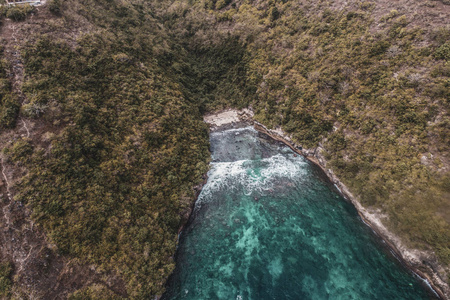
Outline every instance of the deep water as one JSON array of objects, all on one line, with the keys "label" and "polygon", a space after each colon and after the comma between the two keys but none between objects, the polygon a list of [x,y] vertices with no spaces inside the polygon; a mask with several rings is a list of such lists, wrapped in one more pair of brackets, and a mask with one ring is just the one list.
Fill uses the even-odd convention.
[{"label": "deep water", "polygon": [[169,287],[164,299],[366,299],[430,299],[431,295],[417,279],[396,260],[358,216],[355,208],[337,193],[323,175],[322,171],[284,145],[256,131],[251,127],[211,133],[212,164],[208,180],[198,199],[190,222],[180,237],[180,244],[176,258],[177,267],[169,282]]}]

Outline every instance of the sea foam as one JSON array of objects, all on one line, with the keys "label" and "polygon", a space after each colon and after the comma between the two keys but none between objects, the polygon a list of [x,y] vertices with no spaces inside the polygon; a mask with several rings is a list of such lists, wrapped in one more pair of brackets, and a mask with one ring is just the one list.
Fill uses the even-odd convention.
[{"label": "sea foam", "polygon": [[213,199],[210,195],[221,191],[230,191],[242,190],[245,195],[250,196],[255,193],[261,195],[268,191],[273,191],[277,189],[277,182],[289,180],[296,181],[300,181],[307,172],[307,163],[301,158],[295,157],[289,158],[282,154],[278,154],[271,157],[258,160],[242,160],[231,162],[219,162],[211,163],[211,169],[208,173],[208,183],[204,186],[200,195],[197,201],[195,209],[200,209],[202,205]]}]

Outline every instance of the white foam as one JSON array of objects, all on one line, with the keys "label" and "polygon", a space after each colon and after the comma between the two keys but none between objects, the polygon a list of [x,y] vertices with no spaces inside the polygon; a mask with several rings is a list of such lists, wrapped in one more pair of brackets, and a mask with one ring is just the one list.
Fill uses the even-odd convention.
[{"label": "white foam", "polygon": [[339,188],[337,184],[334,184],[335,188],[342,194],[342,192],[340,188]]},{"label": "white foam", "polygon": [[433,293],[436,297],[440,298],[440,296],[435,290],[428,280],[428,279],[422,277],[418,274],[416,272],[412,271],[414,275],[422,281]]},{"label": "white foam", "polygon": [[304,177],[306,172],[305,166],[307,163],[300,158],[289,158],[280,154],[271,157],[253,161],[249,160],[242,160],[231,162],[219,162],[211,163],[211,169],[208,174],[208,182],[203,188],[196,204],[196,209],[198,209],[205,203],[209,202],[213,193],[223,190],[231,191],[235,191],[235,189],[242,188],[245,195],[249,196],[255,193],[263,194],[268,191],[272,190],[277,180],[282,179],[298,179]]}]

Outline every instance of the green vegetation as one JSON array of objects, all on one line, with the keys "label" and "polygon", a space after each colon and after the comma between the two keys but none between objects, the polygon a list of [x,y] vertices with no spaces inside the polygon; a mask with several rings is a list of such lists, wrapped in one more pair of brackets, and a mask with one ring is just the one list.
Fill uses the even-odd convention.
[{"label": "green vegetation", "polygon": [[56,15],[59,15],[61,12],[61,7],[62,5],[61,0],[49,0],[47,4],[50,11],[51,12]]},{"label": "green vegetation", "polygon": [[7,76],[9,72],[9,68],[7,62],[3,57],[3,48],[0,44],[0,133],[2,129],[14,127],[17,116],[19,112],[20,106],[14,95],[11,92],[11,84]]},{"label": "green vegetation", "polygon": [[[257,81],[253,85],[258,87],[257,97],[252,103],[256,111],[256,118],[264,124],[280,125],[299,143],[307,147],[316,147],[320,141],[326,150],[326,156],[335,172],[362,201],[364,205],[381,208],[391,216],[392,228],[401,233],[415,246],[434,249],[445,264],[450,264],[450,223],[446,217],[450,212],[445,200],[449,198],[448,173],[438,172],[441,162],[448,153],[450,131],[448,125],[449,77],[445,70],[448,66],[448,44],[442,36],[448,36],[448,29],[442,29],[430,46],[418,46],[426,37],[423,31],[417,28],[407,28],[407,18],[392,12],[385,19],[386,25],[382,31],[372,35],[366,30],[371,24],[369,11],[338,12],[326,9],[318,16],[302,8],[294,8],[292,3],[277,4],[280,16],[275,23],[258,8],[242,5],[239,10],[237,19],[243,22],[256,19],[271,30],[263,30],[247,47],[251,56],[249,60],[249,77]],[[433,66],[438,69],[433,77],[429,73]]]},{"label": "green vegetation", "polygon": [[[61,253],[75,256],[109,270],[114,269],[128,280],[130,296],[141,298],[160,293],[165,280],[175,266],[170,258],[174,253],[178,230],[181,224],[181,212],[191,203],[193,194],[192,187],[207,169],[208,154],[207,131],[196,107],[184,99],[176,84],[167,79],[159,67],[143,53],[131,53],[121,47],[115,38],[95,35],[83,37],[80,48],[73,50],[62,43],[54,43],[44,37],[24,51],[27,71],[32,80],[28,82],[25,90],[34,96],[32,104],[48,107],[41,118],[49,122],[60,122],[60,130],[50,139],[51,151],[47,152],[38,146],[28,165],[30,172],[19,187],[20,193],[17,198],[30,203],[33,208],[33,217],[43,225]],[[23,145],[13,145],[11,153],[25,153]]]},{"label": "green vegetation", "polygon": [[35,8],[34,7],[27,4],[23,5],[18,5],[9,7],[5,6],[0,7],[0,15],[11,19],[14,21],[21,21],[25,20],[27,16],[33,12],[34,12]]},{"label": "green vegetation", "polygon": [[[205,76],[217,83],[217,94],[206,108],[211,109],[229,106],[240,107],[252,104],[258,121],[274,127],[280,125],[302,146],[314,148],[321,144],[332,169],[344,181],[366,206],[380,208],[390,216],[391,228],[400,233],[415,247],[434,249],[444,264],[450,264],[450,221],[446,216],[450,215],[449,207],[448,172],[442,171],[442,160],[447,159],[450,132],[448,121],[450,90],[448,46],[449,28],[439,28],[426,32],[409,24],[408,18],[393,10],[381,19],[383,26],[375,34],[368,30],[372,25],[371,12],[374,6],[363,4],[355,11],[334,11],[320,6],[299,6],[290,1],[263,1],[257,4],[245,0],[239,6],[229,7],[225,10],[210,10],[212,5],[206,5],[205,13],[215,17],[214,22],[205,17],[208,26],[201,27],[204,39],[192,39],[186,48],[192,51],[213,44],[212,53],[219,55],[221,49],[234,57],[241,57],[237,63],[244,75],[229,67],[221,78],[213,76],[215,70],[221,70],[230,65],[230,61],[217,59],[214,55],[197,56],[203,63],[194,64]],[[239,78],[238,82],[249,91],[248,96],[220,98],[220,86],[230,94],[235,91],[228,89],[226,78]],[[201,5],[182,13],[186,18],[181,23],[200,18]],[[238,37],[242,47],[234,47],[233,56],[228,49],[231,30]],[[180,35],[181,24],[171,24],[171,29]],[[200,86],[213,86],[200,80]],[[429,38],[431,43],[422,43]]]},{"label": "green vegetation", "polygon": [[[147,299],[162,292],[165,281],[174,268],[173,255],[175,251],[178,231],[193,200],[193,186],[201,181],[209,160],[207,127],[202,121],[197,105],[183,95],[181,87],[162,66],[166,61],[153,54],[154,39],[148,32],[155,32],[151,19],[144,25],[135,25],[136,18],[147,18],[140,11],[131,7],[113,6],[107,1],[96,1],[86,17],[104,12],[104,5],[108,5],[111,19],[120,20],[115,31],[107,29],[80,37],[75,48],[63,41],[56,41],[46,36],[38,36],[22,49],[27,79],[23,87],[29,101],[22,108],[25,114],[48,124],[49,131],[40,141],[18,140],[5,151],[12,163],[25,165],[30,171],[17,188],[16,200],[28,203],[33,211],[33,218],[43,226],[52,242],[56,244],[60,253],[78,258],[81,262],[98,265],[99,269],[120,274],[126,282],[129,296],[138,299]],[[93,291],[74,294],[74,300]],[[112,21],[102,17],[100,27]]]},{"label": "green vegetation", "polygon": [[11,279],[12,267],[10,263],[6,262],[7,263],[4,262],[0,263],[0,297],[3,298],[7,298],[10,296],[10,292],[12,285]]},{"label": "green vegetation", "polygon": [[88,287],[77,291],[68,297],[69,300],[87,300],[85,299],[94,300],[118,300],[123,299],[112,292],[108,290],[103,286],[101,285],[95,284],[93,285]]},{"label": "green vegetation", "polygon": [[[125,280],[129,297],[136,299],[148,299],[163,292],[165,280],[175,266],[172,257],[175,250],[178,230],[193,199],[192,187],[199,182],[206,171],[209,158],[207,129],[200,116],[205,112],[228,107],[253,107],[257,120],[269,126],[280,126],[304,147],[314,148],[321,145],[332,169],[367,206],[381,209],[390,216],[390,227],[415,246],[434,250],[446,266],[450,263],[449,174],[443,168],[448,157],[450,141],[449,106],[450,93],[449,28],[441,28],[428,32],[410,25],[407,17],[394,10],[382,18],[378,30],[372,30],[374,4],[366,1],[353,10],[331,10],[322,2],[300,5],[292,1],[150,1],[145,6],[139,1],[54,0],[48,3],[59,23],[52,23],[43,35],[33,35],[21,50],[25,63],[26,80],[22,88],[28,99],[21,109],[23,114],[44,124],[48,131],[40,138],[17,140],[4,150],[10,162],[27,167],[28,173],[17,187],[16,199],[28,203],[36,220],[62,253],[98,267],[102,271],[118,273]],[[13,127],[19,110],[6,75],[6,62],[2,61],[0,73],[0,127]],[[113,297],[110,291],[101,286],[93,286],[73,294],[72,299]],[[66,29],[87,26],[80,36],[60,38]]]}]

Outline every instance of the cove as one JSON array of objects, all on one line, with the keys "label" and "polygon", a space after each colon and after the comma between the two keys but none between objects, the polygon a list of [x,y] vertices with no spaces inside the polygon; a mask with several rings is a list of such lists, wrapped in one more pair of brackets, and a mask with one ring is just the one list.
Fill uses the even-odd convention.
[{"label": "cove", "polygon": [[223,129],[210,133],[212,160],[207,182],[197,200],[190,220],[181,235],[176,257],[176,268],[170,279],[163,299],[392,299],[433,299],[433,295],[425,287],[423,283],[398,262],[359,217],[354,207],[338,194],[320,169],[285,145],[247,126],[240,128]]}]

